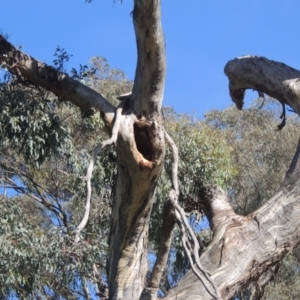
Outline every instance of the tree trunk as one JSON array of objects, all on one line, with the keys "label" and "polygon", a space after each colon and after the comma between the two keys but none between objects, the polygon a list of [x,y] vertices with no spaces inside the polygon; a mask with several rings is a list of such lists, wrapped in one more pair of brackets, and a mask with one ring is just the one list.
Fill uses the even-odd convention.
[{"label": "tree trunk", "polygon": [[[165,59],[164,42],[160,19],[160,0],[134,0],[133,18],[137,42],[138,60],[132,94],[124,99],[121,105],[122,113],[117,134],[118,173],[115,186],[111,222],[109,259],[107,264],[109,291],[109,299],[155,299],[158,286],[157,282],[148,288],[146,284],[148,227],[157,183],[163,167],[166,135],[162,124],[161,109],[165,78]],[[263,273],[267,272],[294,248],[299,241],[300,233],[300,191],[299,187],[300,169],[299,163],[300,145],[296,153],[286,177],[279,191],[262,207],[248,216],[236,215],[228,202],[224,193],[217,188],[209,187],[203,189],[200,195],[201,203],[210,221],[214,236],[212,242],[200,258],[202,269],[196,272],[199,264],[191,271],[166,295],[166,299],[230,299],[242,287],[252,282],[258,283]],[[99,110],[107,128],[113,129],[117,119],[116,109],[99,94],[78,82],[18,50],[0,36],[0,64],[18,77],[21,81],[25,78],[35,85],[48,89],[57,95],[89,111],[93,107]],[[283,105],[288,104],[300,115],[300,72],[285,65],[259,57],[242,57],[229,62],[224,69],[229,79],[230,94],[238,108],[242,109],[245,90],[250,88],[277,98]],[[161,244],[165,249],[160,252],[162,264],[166,262],[164,252],[168,251],[172,227],[171,225]],[[211,284],[216,287],[215,296],[207,289]],[[161,273],[162,265],[154,269]],[[204,279],[199,276],[201,272],[207,275]],[[160,278],[160,274],[154,274],[153,279]]]},{"label": "tree trunk", "polygon": [[138,60],[132,94],[128,101],[128,108],[126,108],[117,143],[118,163],[118,174],[113,204],[110,237],[110,252],[108,264],[108,272],[110,299],[139,299],[145,284],[145,278],[147,270],[147,259],[148,229],[155,190],[163,165],[165,148],[164,131],[161,125],[161,108],[163,96],[165,77],[165,57],[163,33],[160,23],[160,0],[148,0],[144,1],[136,0],[134,4],[133,15],[134,26],[136,34],[138,54]]}]

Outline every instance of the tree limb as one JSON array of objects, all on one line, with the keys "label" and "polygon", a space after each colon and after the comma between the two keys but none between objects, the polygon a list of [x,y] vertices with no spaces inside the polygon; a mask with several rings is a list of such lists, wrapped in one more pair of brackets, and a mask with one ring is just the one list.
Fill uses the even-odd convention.
[{"label": "tree limb", "polygon": [[240,110],[241,108],[242,110],[245,91],[247,89],[253,89],[266,94],[278,100],[282,103],[290,105],[299,115],[300,111],[299,92],[300,91],[299,86],[300,71],[297,70],[282,63],[270,60],[264,57],[252,56],[242,56],[229,61],[226,65],[224,71],[229,80],[229,89],[232,100]]},{"label": "tree limb", "polygon": [[[212,219],[216,218],[213,227],[214,236],[212,241],[206,250],[201,256],[201,262],[203,266],[211,275],[220,293],[222,299],[230,299],[240,287],[251,281],[257,281],[263,273],[267,271],[275,265],[287,255],[299,242],[299,235],[300,221],[299,217],[300,197],[299,184],[300,186],[300,142],[286,177],[280,189],[267,203],[257,210],[245,217],[237,215],[233,212],[222,213],[222,210],[217,210],[217,215],[213,215]],[[209,296],[205,296],[206,292],[205,288],[200,284],[193,272],[188,272],[186,276],[179,282],[177,286],[168,293],[165,299],[210,299]],[[220,192],[211,192],[212,200],[205,199],[216,204],[221,202],[218,199]],[[189,298],[182,294],[181,290],[183,286],[188,289],[193,296]]]},{"label": "tree limb", "polygon": [[172,237],[172,233],[175,223],[175,213],[173,205],[169,199],[165,202],[163,214],[163,219],[161,235],[160,243],[156,261],[152,271],[151,278],[148,284],[148,287],[156,289],[156,294],[159,287],[159,285],[164,269],[166,265],[171,245]]},{"label": "tree limb", "polygon": [[71,78],[67,75],[56,70],[56,69],[41,62],[28,55],[16,48],[11,44],[0,34],[0,66],[7,69],[10,72],[18,77],[24,77],[35,85],[46,89],[63,99],[69,101],[90,113],[93,107],[101,112],[106,125],[111,126],[114,118],[115,111],[115,107],[108,102],[103,96],[82,83]]},{"label": "tree limb", "polygon": [[[165,130],[165,137],[167,142],[171,148],[173,156],[172,157],[172,176],[171,174],[173,188],[170,192],[169,197],[169,201],[173,206],[175,210],[175,216],[180,228],[182,239],[182,243],[184,247],[186,253],[189,259],[192,269],[194,273],[199,279],[203,284],[203,285],[210,296],[217,300],[221,298],[220,297],[217,287],[211,278],[209,273],[202,267],[199,257],[200,249],[199,243],[195,235],[193,230],[188,222],[184,211],[178,203],[179,190],[178,181],[178,150],[173,140]],[[187,229],[188,233],[192,240],[192,246],[191,244],[186,236],[186,232],[185,228]],[[212,291],[211,286],[213,289]]]},{"label": "tree limb", "polygon": [[87,174],[83,179],[87,181],[87,196],[84,216],[82,220],[76,229],[76,237],[75,241],[78,242],[79,238],[79,235],[82,230],[86,225],[88,221],[90,209],[91,195],[91,180],[93,168],[96,161],[96,159],[101,150],[107,146],[113,144],[117,142],[118,133],[121,120],[122,110],[123,112],[123,107],[125,102],[121,102],[118,108],[117,108],[115,120],[114,125],[112,130],[112,134],[111,138],[107,140],[102,142],[95,147],[87,172]]}]

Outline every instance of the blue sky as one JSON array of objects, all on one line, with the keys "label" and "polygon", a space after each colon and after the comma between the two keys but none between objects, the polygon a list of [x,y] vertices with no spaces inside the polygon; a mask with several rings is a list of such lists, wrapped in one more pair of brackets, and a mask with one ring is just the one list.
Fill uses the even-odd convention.
[{"label": "blue sky", "polygon": [[[210,109],[223,109],[231,104],[227,87],[227,79],[223,72],[226,62],[235,57],[247,54],[260,55],[279,61],[300,69],[299,53],[300,43],[298,36],[300,25],[300,0],[292,0],[162,0],[162,22],[165,34],[167,58],[167,77],[164,104],[173,106],[178,112],[193,113],[200,117]],[[123,0],[123,3],[111,0],[94,0],[92,4],[86,4],[84,0],[1,0],[0,30],[10,36],[9,40],[15,45],[23,47],[23,51],[44,62],[52,63],[54,50],[58,44],[74,55],[68,64],[69,68],[88,63],[90,58],[97,55],[105,56],[112,67],[124,70],[130,80],[134,77],[136,58],[136,48],[131,16],[133,4],[131,0]],[[248,93],[247,100],[252,100],[257,94]]]}]

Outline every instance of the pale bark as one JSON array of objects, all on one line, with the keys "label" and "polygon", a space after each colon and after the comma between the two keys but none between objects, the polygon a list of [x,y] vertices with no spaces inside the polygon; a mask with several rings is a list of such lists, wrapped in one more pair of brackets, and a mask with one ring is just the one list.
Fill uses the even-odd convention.
[{"label": "pale bark", "polygon": [[58,71],[52,67],[45,64],[37,60],[16,48],[11,44],[0,34],[0,66],[18,77],[23,78],[35,85],[49,90],[64,101],[69,101],[87,111],[91,112],[92,108],[99,110],[102,114],[103,119],[110,128],[114,118],[115,111],[115,107],[112,105],[101,95],[87,86],[71,78],[66,74]]},{"label": "pale bark", "polygon": [[[162,125],[161,110],[165,80],[165,51],[164,39],[160,21],[160,0],[135,0],[134,4],[133,17],[137,43],[138,55],[138,60],[132,94],[127,97],[120,120],[117,143],[118,163],[118,173],[115,188],[112,211],[109,251],[108,269],[109,299],[139,299],[145,284],[145,278],[147,270],[147,249],[149,220],[154,199],[155,189],[162,169],[165,151],[164,130]],[[112,129],[116,109],[99,94],[64,74],[38,61],[17,49],[1,37],[0,42],[0,62],[2,67],[6,67],[9,71],[19,77],[25,78],[34,84],[49,90],[64,100],[67,100],[89,111],[93,107],[100,110],[102,117],[108,126]]]},{"label": "pale bark", "polygon": [[[206,251],[200,257],[202,265],[206,268],[217,286],[222,299],[229,299],[245,284],[252,281],[256,282],[263,273],[267,271],[285,256],[299,243],[300,231],[300,221],[299,217],[300,203],[299,189],[300,169],[299,155],[300,151],[300,146],[298,146],[297,152],[292,163],[286,179],[278,192],[262,207],[250,215],[245,217],[236,215],[230,207],[225,196],[219,191],[210,195],[202,195],[202,200],[206,201],[212,212],[212,227],[214,234],[213,240]],[[167,296],[166,299],[211,299],[211,297],[200,283],[194,273],[190,271]],[[214,211],[214,206],[218,208],[216,214]],[[225,210],[218,210],[224,205]]]},{"label": "pale bark", "polygon": [[135,0],[134,3],[133,18],[136,37],[138,57],[132,96],[134,103],[134,107],[137,111],[139,115],[148,117],[152,115],[159,118],[161,114],[161,107],[163,98],[165,79],[166,69],[165,46],[164,37],[161,24],[161,17],[160,0],[145,1]]},{"label": "pale bark", "polygon": [[[120,123],[116,145],[118,156],[118,173],[115,185],[111,222],[109,258],[107,266],[109,289],[109,299],[155,299],[159,281],[169,247],[172,228],[172,224],[163,236],[160,257],[152,282],[146,287],[148,227],[157,183],[163,166],[165,149],[165,138],[173,146],[165,132],[161,121],[161,109],[165,79],[165,59],[164,40],[160,20],[160,0],[134,0],[133,17],[137,43],[138,59],[133,90],[131,95],[126,95],[123,112],[119,119]],[[195,267],[167,294],[166,299],[210,299],[215,298],[229,299],[242,287],[252,281],[258,282],[261,275],[283,258],[300,240],[300,220],[299,216],[300,204],[300,164],[299,160],[300,148],[299,145],[293,161],[280,190],[262,207],[248,216],[236,215],[221,190],[213,188],[203,190],[201,196],[202,205],[210,221],[214,236],[210,245],[200,258],[194,255]],[[300,72],[285,65],[259,57],[242,57],[229,62],[224,69],[229,79],[230,96],[241,110],[243,103],[244,91],[249,88],[257,90],[276,98],[283,104],[288,104],[300,115]],[[102,116],[109,127],[113,127],[116,109],[99,94],[78,82],[18,50],[0,36],[0,63],[16,76],[25,78],[34,84],[49,90],[58,96],[88,110],[93,107],[102,112]],[[173,205],[184,225],[184,214],[177,204],[178,191],[177,178],[173,177]],[[198,252],[200,248],[195,244],[194,251]],[[172,212],[166,220],[173,220]]]},{"label": "pale bark", "polygon": [[118,164],[118,172],[113,203],[110,237],[110,252],[108,264],[109,295],[110,299],[139,299],[145,284],[145,280],[147,269],[147,255],[148,229],[155,190],[162,169],[165,150],[164,131],[161,122],[161,109],[165,80],[165,61],[164,40],[160,20],[160,0],[136,0],[134,3],[133,16],[138,52],[138,60],[132,94],[128,100],[129,104],[125,110],[119,133],[119,138],[117,142]]},{"label": "pale bark", "polygon": [[[222,299],[229,299],[236,294],[239,289],[252,282],[259,283],[262,275],[269,270],[287,255],[300,242],[300,221],[299,217],[300,205],[300,142],[296,153],[282,185],[273,197],[262,207],[248,216],[242,216],[236,215],[220,189],[208,188],[202,192],[201,197],[204,210],[209,219],[214,235],[212,242],[200,258],[202,265],[210,274],[217,287]],[[243,105],[244,90],[251,88],[275,97],[282,103],[288,104],[299,114],[300,110],[299,83],[300,72],[281,63],[274,62],[261,57],[242,57],[229,62],[225,68],[225,72],[229,79],[229,88],[231,97],[240,110]],[[165,299],[211,299],[205,288],[199,281],[196,275],[191,270],[168,294]]]},{"label": "pale bark", "polygon": [[229,89],[232,100],[240,110],[243,106],[244,94],[246,89],[253,89],[266,94],[278,100],[282,103],[285,103],[289,105],[296,111],[299,116],[300,112],[300,105],[298,95],[299,97],[299,85],[300,71],[297,70],[282,63],[270,60],[264,57],[252,56],[243,56],[230,61],[226,65],[224,70],[229,80]]}]

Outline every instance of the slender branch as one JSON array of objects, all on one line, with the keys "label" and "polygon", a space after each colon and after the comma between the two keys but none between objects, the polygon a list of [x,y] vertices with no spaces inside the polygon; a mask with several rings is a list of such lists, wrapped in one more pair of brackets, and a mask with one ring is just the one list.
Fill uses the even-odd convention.
[{"label": "slender branch", "polygon": [[[156,261],[154,266],[148,286],[144,288],[143,293],[144,294],[155,298],[164,269],[166,265],[171,245],[172,237],[172,233],[175,223],[175,212],[173,204],[169,198],[165,203],[164,207],[162,228],[160,241],[159,248]],[[165,130],[164,135],[167,142],[172,149],[173,156],[172,163],[172,180],[173,188],[176,192],[177,197],[179,194],[178,182],[177,178],[178,158],[178,150],[174,142]]]},{"label": "slender branch", "polygon": [[[195,234],[193,230],[188,222],[184,211],[178,203],[179,190],[178,183],[178,149],[175,144],[173,140],[165,130],[165,137],[168,144],[171,148],[173,156],[172,157],[172,183],[173,187],[169,194],[169,200],[172,204],[175,209],[175,215],[181,230],[182,236],[182,241],[185,251],[188,256],[191,265],[193,270],[199,279],[200,279],[208,293],[215,299],[221,299],[218,290],[216,286],[210,277],[210,275],[202,266],[199,257],[199,252],[200,248],[199,243]],[[193,242],[193,248],[188,241],[186,237],[184,228],[186,228]],[[203,277],[197,270],[194,265],[194,263],[210,284],[213,288],[213,292],[209,286],[208,286]],[[193,253],[194,261],[193,260],[190,251]]]},{"label": "slender branch", "polygon": [[[190,260],[191,265],[193,270],[194,270],[194,266],[193,268],[194,262],[198,268],[204,276],[209,283],[210,283],[214,290],[214,292],[211,291],[211,290],[204,281],[203,278],[199,272],[195,273],[204,285],[209,294],[215,298],[213,299],[221,299],[216,286],[210,277],[210,274],[205,270],[201,264],[199,257],[199,249],[200,251],[199,243],[195,235],[193,230],[187,220],[185,214],[184,210],[181,208],[177,201],[177,198],[174,190],[170,190],[170,199],[176,211],[176,218],[181,227],[182,226],[184,225],[192,239],[193,243],[193,247],[190,246],[190,250],[186,252],[189,258],[190,258],[190,254],[187,252],[192,251],[195,262],[192,260]],[[183,244],[185,243],[185,239],[182,240]]]},{"label": "slender branch", "polygon": [[[208,293],[215,299],[221,299],[219,295],[218,296],[218,291],[215,286],[213,282],[210,280],[209,276],[206,276],[205,277],[213,287],[214,288],[214,292],[209,288],[207,284],[204,280],[202,275],[198,271],[198,270],[199,269],[204,275],[207,275],[207,273],[203,271],[202,266],[200,269],[197,263],[196,266],[195,266],[195,265],[190,252],[191,252],[192,248],[190,242],[189,243],[187,236],[186,238],[185,228],[182,223],[183,222],[178,222],[179,227],[181,232],[182,239],[182,243],[189,260],[192,269],[195,274],[203,284]],[[177,217],[179,221],[180,220],[180,216],[176,210]],[[198,269],[196,268],[197,265],[198,268]],[[195,259],[195,254],[194,257]]]},{"label": "slender branch", "polygon": [[14,182],[7,179],[6,180],[12,185],[9,187],[8,185],[7,188],[10,188],[11,188],[18,192],[19,192],[25,195],[46,207],[48,209],[52,212],[63,222],[64,222],[64,216],[62,212],[61,212],[43,196],[40,194],[39,193],[40,198],[33,194],[28,192],[24,187],[17,186]]},{"label": "slender branch", "polygon": [[107,283],[106,285],[101,277],[97,267],[96,264],[93,264],[93,271],[94,279],[96,282],[97,287],[98,291],[97,291],[101,298],[101,299],[106,300],[108,299],[108,290]]},{"label": "slender branch", "polygon": [[178,153],[178,149],[174,141],[173,140],[165,130],[165,137],[168,144],[171,148],[173,157],[172,158],[172,175],[171,173],[172,179],[172,184],[177,196],[179,196],[178,174],[178,159],[179,161]]},{"label": "slender branch", "polygon": [[172,238],[172,234],[175,223],[175,213],[173,205],[169,198],[164,205],[163,218],[161,237],[156,261],[152,271],[151,278],[148,284],[148,287],[155,288],[157,292],[162,275],[167,262],[168,257],[171,245]]},{"label": "slender branch", "polygon": [[121,119],[121,115],[123,110],[124,102],[121,102],[116,112],[116,115],[114,125],[112,130],[112,134],[111,138],[107,140],[102,142],[95,147],[87,172],[86,176],[83,179],[87,181],[87,196],[85,208],[85,212],[82,220],[76,229],[76,239],[74,240],[78,241],[80,232],[81,232],[86,225],[88,221],[90,211],[91,193],[91,181],[92,173],[97,156],[102,149],[109,145],[114,144],[116,143]]},{"label": "slender branch", "polygon": [[87,280],[85,276],[82,276],[82,289],[84,293],[85,297],[86,300],[90,300],[92,299],[91,296],[90,291],[89,289]]}]

